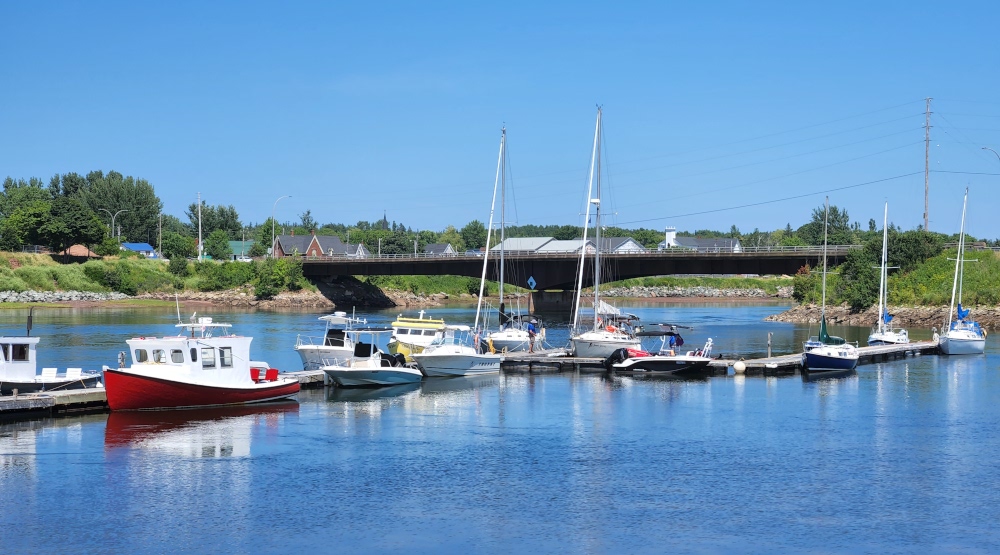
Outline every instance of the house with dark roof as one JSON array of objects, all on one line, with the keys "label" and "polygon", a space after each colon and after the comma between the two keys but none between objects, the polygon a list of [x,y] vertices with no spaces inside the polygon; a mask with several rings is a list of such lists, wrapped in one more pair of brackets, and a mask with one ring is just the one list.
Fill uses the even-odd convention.
[{"label": "house with dark roof", "polygon": [[312,235],[312,241],[307,250],[307,256],[335,256],[357,258],[368,258],[371,254],[366,247],[361,243],[356,244],[344,243],[339,237],[330,235]]},{"label": "house with dark roof", "polygon": [[665,240],[658,245],[658,250],[672,249],[670,248],[693,250],[700,252],[732,252],[737,253],[742,252],[742,247],[739,239],[733,238],[710,238],[688,237],[678,237],[676,234],[676,229],[672,227],[667,227],[665,234]]},{"label": "house with dark roof", "polygon": [[[552,237],[522,237],[516,238],[508,237],[502,243],[504,252],[513,253],[517,252],[526,253],[533,253],[546,244],[555,239]],[[498,244],[491,248],[491,252],[499,252],[502,246]]]},{"label": "house with dark roof", "polygon": [[272,252],[274,257],[295,256],[305,256],[312,242],[313,235],[301,235],[297,236],[293,234],[289,235],[277,235],[275,238]]},{"label": "house with dark roof", "polygon": [[432,244],[427,244],[424,249],[424,253],[433,256],[452,256],[456,255],[456,252],[450,243],[434,243]]}]

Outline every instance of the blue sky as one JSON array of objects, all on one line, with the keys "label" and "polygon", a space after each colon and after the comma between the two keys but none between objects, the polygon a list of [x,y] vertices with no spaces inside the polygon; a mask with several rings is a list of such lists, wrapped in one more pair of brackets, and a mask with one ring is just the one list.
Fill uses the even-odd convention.
[{"label": "blue sky", "polygon": [[277,197],[292,194],[278,205],[278,220],[295,220],[308,208],[320,223],[388,218],[422,230],[487,219],[501,125],[508,128],[512,196],[510,221],[521,224],[575,224],[581,221],[596,105],[603,104],[609,222],[631,227],[774,229],[804,223],[825,194],[864,226],[889,201],[890,220],[908,229],[923,223],[924,97],[932,96],[931,230],[954,233],[959,225],[962,189],[971,188],[968,229],[973,235],[1000,238],[1000,220],[990,214],[1000,199],[1000,160],[981,146],[1000,148],[1000,49],[995,37],[1000,7],[991,2],[725,3],[506,3],[6,2],[0,5],[0,61],[4,83],[0,90],[0,174],[23,177],[112,169],[152,181],[168,212],[180,216],[199,190],[209,204],[233,204],[248,223],[266,220]]}]

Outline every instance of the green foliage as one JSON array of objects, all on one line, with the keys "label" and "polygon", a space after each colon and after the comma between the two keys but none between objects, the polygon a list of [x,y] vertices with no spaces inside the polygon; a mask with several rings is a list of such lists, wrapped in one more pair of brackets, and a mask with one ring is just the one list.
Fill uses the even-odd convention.
[{"label": "green foliage", "polygon": [[232,255],[232,251],[228,243],[229,239],[227,232],[221,229],[217,229],[210,233],[205,242],[205,252],[215,260],[220,261],[229,260]]},{"label": "green foliage", "polygon": [[449,225],[438,237],[438,243],[450,243],[456,252],[461,253],[465,251],[466,249],[465,243],[462,235],[456,230],[454,226]]},{"label": "green foliage", "polygon": [[42,181],[36,177],[27,180],[8,177],[3,181],[3,191],[0,195],[0,220],[4,220],[10,217],[18,208],[40,201],[48,203],[52,200],[52,196],[48,189],[44,187]]},{"label": "green foliage", "polygon": [[239,262],[227,262],[205,261],[195,264],[195,273],[199,278],[197,288],[202,291],[213,291],[229,289],[251,282],[254,276],[254,270],[251,264]]},{"label": "green foliage", "polygon": [[91,280],[110,290],[130,295],[135,295],[139,291],[128,265],[101,261],[88,261],[84,266],[84,273]]},{"label": "green foliage", "polygon": [[112,214],[119,214],[114,219],[115,228],[120,226],[122,236],[135,241],[144,241],[151,237],[156,237],[158,228],[158,217],[162,209],[162,203],[155,193],[152,185],[144,179],[125,176],[113,170],[104,175],[102,171],[92,171],[86,177],[87,185],[75,194],[81,200],[110,226]]},{"label": "green foliage", "polygon": [[793,278],[793,299],[800,303],[816,302],[817,296],[816,297],[817,285],[822,277],[814,274],[809,266],[803,266],[796,274]]},{"label": "green foliage", "polygon": [[[243,228],[238,213],[233,205],[226,206],[222,205],[210,206],[202,199],[201,218],[201,232],[203,237],[220,230],[224,232],[228,240],[241,240]],[[198,235],[198,203],[191,203],[185,213],[189,220],[189,228],[193,237]]]},{"label": "green foliage", "polygon": [[196,242],[194,238],[184,236],[174,231],[165,231],[162,236],[162,252],[163,256],[171,260],[178,258],[182,259],[197,256],[197,251]]},{"label": "green foliage", "polygon": [[684,277],[669,276],[665,277],[654,277],[636,278],[607,283],[601,285],[602,290],[613,288],[642,287],[696,287],[701,286],[722,289],[760,289],[769,294],[777,294],[779,287],[787,287],[792,285],[793,280],[789,278],[770,278],[764,277],[760,278],[714,277]]},{"label": "green foliage", "polygon": [[95,246],[93,250],[97,255],[106,256],[118,255],[121,250],[120,245],[117,239],[110,237],[105,237],[102,241]]},{"label": "green foliage", "polygon": [[44,243],[52,248],[57,252],[62,252],[71,246],[77,244],[90,245],[100,242],[105,233],[105,227],[93,212],[82,202],[76,198],[66,197],[59,197],[52,201],[50,212],[50,218],[41,227],[39,231]]},{"label": "green foliage", "polygon": [[24,245],[41,243],[43,239],[41,230],[51,217],[49,201],[35,200],[18,207],[5,219],[0,227],[0,246],[3,250],[14,251],[19,250]]},{"label": "green foliage", "polygon": [[189,265],[187,259],[181,256],[177,256],[169,259],[168,270],[171,274],[182,278],[187,277],[190,273]]},{"label": "green foliage", "polygon": [[[406,276],[376,276],[358,277],[362,281],[382,289],[389,289],[427,295],[441,293],[457,296],[463,294],[478,295],[480,279],[476,278],[449,275],[431,276],[408,275]],[[494,282],[487,282],[484,294],[489,295],[498,293],[498,285]]]},{"label": "green foliage", "polygon": [[466,249],[472,249],[477,250],[485,246],[487,233],[485,225],[480,220],[473,220],[464,226],[459,232],[461,236]]},{"label": "green foliage", "polygon": [[255,241],[251,246],[249,251],[247,254],[249,257],[254,258],[261,257],[266,255],[266,247],[260,241]]}]

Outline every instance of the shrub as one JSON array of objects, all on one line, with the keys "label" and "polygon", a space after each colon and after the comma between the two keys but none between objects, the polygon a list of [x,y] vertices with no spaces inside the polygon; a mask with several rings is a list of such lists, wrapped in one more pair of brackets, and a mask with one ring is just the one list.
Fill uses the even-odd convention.
[{"label": "shrub", "polygon": [[180,277],[187,277],[190,273],[188,261],[183,256],[176,256],[170,259],[168,267],[169,272],[174,275]]}]

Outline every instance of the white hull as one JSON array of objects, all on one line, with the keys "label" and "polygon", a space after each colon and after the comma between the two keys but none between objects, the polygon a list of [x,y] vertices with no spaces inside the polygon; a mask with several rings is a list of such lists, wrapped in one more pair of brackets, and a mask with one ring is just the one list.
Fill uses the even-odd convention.
[{"label": "white hull", "polygon": [[908,334],[905,330],[895,331],[873,332],[868,338],[867,343],[869,346],[878,345],[886,345],[907,344],[910,342]]},{"label": "white hull", "polygon": [[495,332],[488,335],[488,340],[492,342],[493,348],[498,352],[504,352],[527,351],[529,348],[529,337],[527,332],[523,330],[512,329]]},{"label": "white hull", "polygon": [[327,376],[338,385],[344,387],[364,387],[387,386],[421,382],[422,374],[416,369],[404,367],[356,368],[344,367],[327,367],[323,369]]},{"label": "white hull", "polygon": [[349,347],[338,347],[315,345],[300,345],[295,347],[303,363],[303,370],[313,370],[318,369],[324,366],[345,364],[351,360],[354,350],[353,345]]},{"label": "white hull", "polygon": [[985,349],[985,338],[957,337],[950,337],[947,335],[940,337],[939,344],[942,353],[949,355],[978,354],[983,354]]},{"label": "white hull", "polygon": [[628,348],[641,350],[641,342],[637,339],[630,338],[626,336],[615,337],[610,335],[602,337],[596,337],[590,335],[595,332],[589,332],[575,337],[571,338],[573,356],[581,358],[607,358],[615,351],[621,348]]},{"label": "white hull", "polygon": [[465,376],[495,373],[499,373],[502,356],[498,354],[452,353],[435,354],[431,351],[420,354],[413,355],[424,375],[431,377]]}]

